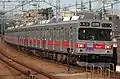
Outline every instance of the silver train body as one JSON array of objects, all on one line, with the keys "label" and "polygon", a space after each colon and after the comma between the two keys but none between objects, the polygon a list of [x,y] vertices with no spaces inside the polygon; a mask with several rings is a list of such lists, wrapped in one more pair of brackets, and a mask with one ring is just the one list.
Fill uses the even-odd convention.
[{"label": "silver train body", "polygon": [[[117,43],[117,42],[114,36],[114,28],[115,26],[112,22],[104,20],[77,20],[75,21],[64,21],[60,22],[43,24],[35,25],[20,27],[12,29],[6,29],[4,36],[5,38],[4,40],[9,43],[25,47],[45,50],[54,51],[57,53],[66,54],[66,56],[68,52],[67,50],[68,48],[71,49],[71,54],[77,57],[77,61],[81,62],[94,63],[96,64],[103,63],[107,65],[112,62],[115,66],[117,61],[116,57]],[[80,64],[78,65],[82,65],[84,64]]]}]

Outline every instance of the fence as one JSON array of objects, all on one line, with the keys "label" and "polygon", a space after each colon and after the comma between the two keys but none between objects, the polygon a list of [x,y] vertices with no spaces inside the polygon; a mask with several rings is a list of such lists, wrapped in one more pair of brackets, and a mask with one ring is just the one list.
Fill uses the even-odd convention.
[{"label": "fence", "polygon": [[[115,72],[114,65],[115,64],[111,63],[110,62],[109,67],[105,68],[101,66],[96,66],[93,64],[91,64],[87,63],[86,66],[86,79],[120,79],[120,72]],[[112,71],[111,69],[112,66]]]}]

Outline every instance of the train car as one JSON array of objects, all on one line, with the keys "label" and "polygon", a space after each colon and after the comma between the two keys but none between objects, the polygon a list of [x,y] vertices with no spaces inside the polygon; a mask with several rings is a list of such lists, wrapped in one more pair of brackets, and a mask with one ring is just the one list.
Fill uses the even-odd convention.
[{"label": "train car", "polygon": [[50,23],[34,25],[27,26],[15,28],[12,28],[6,29],[4,37],[5,37],[5,42],[16,45],[29,50],[33,50],[35,55],[38,55],[42,57],[52,59],[56,61],[67,61],[67,58],[70,53],[71,59],[71,63],[75,64],[76,65],[78,61],[79,63],[79,65],[84,66],[89,63],[94,65],[95,66],[109,67],[111,65],[115,67],[117,63],[117,41],[114,34],[114,26],[115,26],[112,22],[105,20],[89,19],[91,20],[75,20],[65,21]]}]

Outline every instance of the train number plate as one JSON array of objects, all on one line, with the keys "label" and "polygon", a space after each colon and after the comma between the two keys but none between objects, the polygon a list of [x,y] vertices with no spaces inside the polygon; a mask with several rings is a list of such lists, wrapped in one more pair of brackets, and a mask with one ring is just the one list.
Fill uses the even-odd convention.
[{"label": "train number plate", "polygon": [[93,43],[87,43],[87,51],[89,52],[93,51]]}]

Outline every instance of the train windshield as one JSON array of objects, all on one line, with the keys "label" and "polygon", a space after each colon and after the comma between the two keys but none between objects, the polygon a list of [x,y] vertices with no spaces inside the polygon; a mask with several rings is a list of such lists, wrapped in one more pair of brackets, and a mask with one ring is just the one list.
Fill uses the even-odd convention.
[{"label": "train windshield", "polygon": [[90,40],[103,41],[110,41],[111,39],[111,31],[113,30],[109,29],[103,29],[89,28],[90,29],[86,28],[88,29],[84,28],[79,28],[78,33],[78,39],[81,40]]}]

